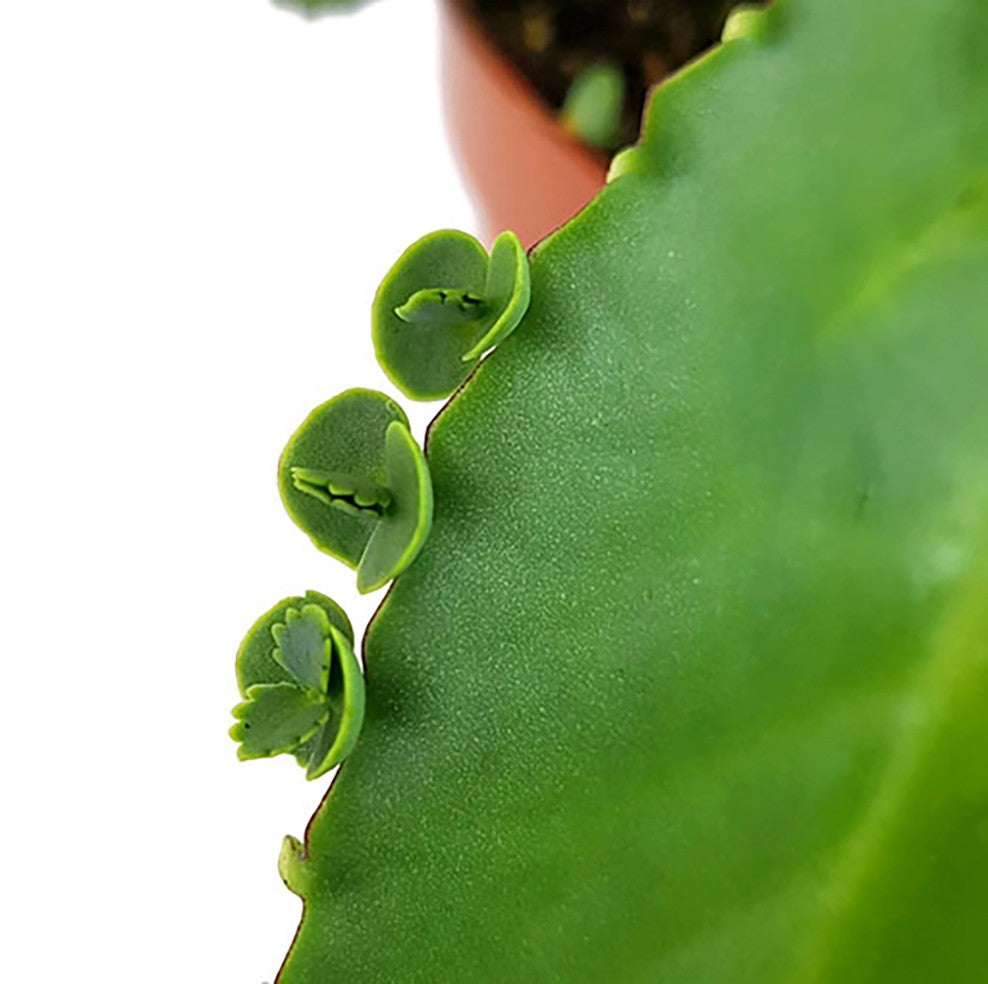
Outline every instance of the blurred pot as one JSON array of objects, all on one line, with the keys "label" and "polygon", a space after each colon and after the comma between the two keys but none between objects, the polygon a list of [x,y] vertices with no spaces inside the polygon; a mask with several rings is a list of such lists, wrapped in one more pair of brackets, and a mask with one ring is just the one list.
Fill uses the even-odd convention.
[{"label": "blurred pot", "polygon": [[565,132],[536,91],[483,34],[483,28],[452,0],[444,0],[441,7],[443,89],[448,130],[477,209],[483,237],[488,243],[505,228],[515,231],[527,248],[566,221],[595,195],[605,182],[607,163],[603,155],[576,141]]}]

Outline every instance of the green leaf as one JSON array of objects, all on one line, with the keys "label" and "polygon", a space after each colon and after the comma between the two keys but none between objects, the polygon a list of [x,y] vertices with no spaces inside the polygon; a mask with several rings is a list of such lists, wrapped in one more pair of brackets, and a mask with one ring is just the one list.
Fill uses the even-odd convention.
[{"label": "green leaf", "polygon": [[294,466],[290,469],[293,487],[300,492],[312,496],[325,504],[339,508],[352,515],[366,515],[376,518],[380,509],[386,507],[391,499],[387,490],[371,482],[340,473]]},{"label": "green leaf", "polygon": [[230,729],[230,736],[239,743],[238,757],[243,760],[268,757],[285,752],[292,752],[316,733],[329,714],[329,707],[323,695],[288,683],[254,685],[248,688],[245,701],[235,707],[232,713],[238,722]]},{"label": "green leaf", "polygon": [[311,740],[307,763],[307,778],[311,780],[321,776],[344,760],[354,748],[362,727],[365,707],[365,694],[363,674],[350,642],[344,635],[331,627],[330,631],[333,649],[333,660],[327,698],[331,711],[331,716]]},{"label": "green leaf", "polygon": [[768,22],[763,16],[766,9],[765,4],[752,4],[742,3],[731,10],[724,24],[722,31],[721,40],[725,42],[753,36],[760,32]]},{"label": "green leaf", "polygon": [[272,627],[272,635],[277,647],[272,654],[274,661],[281,665],[299,685],[323,693],[327,689],[331,656],[330,623],[326,613],[319,605],[307,605],[300,609],[290,608],[285,612],[285,621]]},{"label": "green leaf", "polygon": [[531,254],[532,304],[523,324],[475,373],[431,427],[428,451],[436,504],[434,528],[418,560],[392,588],[366,636],[367,714],[361,738],[307,831],[304,920],[279,978],[281,984],[334,980],[663,984],[981,984],[988,961],[988,348],[988,124],[988,5],[961,0],[775,0],[761,29],[727,44],[672,78],[652,99],[643,140],[598,199]]},{"label": "green leaf", "polygon": [[[386,486],[385,435],[390,424],[397,421],[407,426],[407,418],[397,403],[379,392],[365,389],[350,389],[313,410],[290,440],[281,457],[278,474],[279,488],[286,510],[319,549],[356,568],[378,522],[380,511],[359,504],[361,493]],[[386,504],[383,499],[377,505],[383,508]]]},{"label": "green leaf", "polygon": [[424,455],[404,424],[396,422],[388,426],[385,446],[387,481],[392,497],[392,505],[382,516],[368,543],[357,570],[357,587],[362,594],[379,589],[403,572],[420,551],[431,529],[433,510],[432,489],[428,466]]},{"label": "green leaf", "polygon": [[275,5],[302,15],[308,18],[316,18],[328,13],[343,12],[348,12],[364,5],[368,0],[273,0]]},{"label": "green leaf", "polygon": [[422,323],[408,323],[408,307],[417,305],[413,299],[422,291],[453,290],[482,298],[486,280],[487,256],[481,244],[468,234],[454,230],[441,230],[421,238],[405,251],[382,282],[375,297],[372,311],[373,339],[378,361],[391,380],[405,395],[417,400],[437,399],[447,395],[463,382],[472,367],[463,365],[461,355],[469,348],[476,333],[475,323],[449,324],[442,318]]},{"label": "green leaf", "polygon": [[282,682],[295,683],[295,677],[280,663],[275,660],[274,653],[276,646],[273,630],[278,624],[285,623],[288,609],[298,610],[310,605],[318,605],[325,613],[329,621],[352,642],[353,630],[345,612],[331,598],[314,591],[307,591],[304,596],[293,596],[282,600],[257,620],[247,633],[237,653],[236,664],[238,686],[241,695],[246,696],[247,690],[251,685]]},{"label": "green leaf", "polygon": [[484,296],[490,312],[480,326],[480,336],[466,353],[461,356],[461,361],[471,362],[479,358],[483,353],[501,342],[519,325],[530,303],[530,279],[528,258],[520,241],[514,233],[506,232],[498,236],[493,245],[485,283]]},{"label": "green leaf", "polygon": [[467,290],[427,288],[416,292],[402,305],[395,309],[394,313],[403,321],[413,325],[417,324],[441,326],[465,325],[473,326],[482,319],[487,309],[487,304],[483,298]]},{"label": "green leaf", "polygon": [[600,61],[586,67],[576,76],[567,93],[561,113],[562,125],[576,137],[593,146],[604,148],[613,147],[617,139],[625,97],[625,79],[621,67],[609,61]]},{"label": "green leaf", "polygon": [[386,276],[376,295],[372,312],[372,333],[378,360],[390,379],[408,396],[417,400],[437,399],[448,395],[466,379],[478,358],[517,327],[529,305],[529,262],[519,239],[511,232],[502,233],[495,241],[490,259],[475,238],[454,230],[443,230],[427,235],[408,248]]},{"label": "green leaf", "polygon": [[284,838],[278,862],[279,873],[286,887],[291,891],[301,896],[308,890],[308,876],[310,871],[303,844],[296,838],[289,835]]}]

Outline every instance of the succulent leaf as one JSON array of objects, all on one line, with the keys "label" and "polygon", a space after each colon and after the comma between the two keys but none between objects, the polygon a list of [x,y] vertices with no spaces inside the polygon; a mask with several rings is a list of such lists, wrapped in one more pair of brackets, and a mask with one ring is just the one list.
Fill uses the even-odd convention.
[{"label": "succulent leaf", "polygon": [[233,715],[238,721],[229,731],[231,738],[239,743],[238,757],[243,760],[268,757],[287,752],[293,752],[317,732],[330,713],[330,709],[323,695],[290,683],[260,684],[247,688],[246,700],[234,707]]},{"label": "succulent leaf", "polygon": [[465,362],[471,362],[479,358],[484,352],[500,343],[519,325],[530,303],[530,278],[528,258],[518,237],[513,232],[504,232],[497,237],[492,247],[484,293],[490,314],[481,326],[483,334],[460,359]]},{"label": "succulent leaf", "polygon": [[389,490],[373,483],[339,473],[301,467],[291,467],[290,473],[293,485],[298,491],[311,496],[326,504],[342,510],[352,515],[363,515],[375,518],[381,514],[391,502]]},{"label": "succulent leaf", "polygon": [[306,18],[316,18],[328,13],[338,11],[350,11],[364,5],[369,0],[273,0],[275,5],[298,14]]},{"label": "succulent leaf", "polygon": [[484,317],[488,306],[483,298],[467,290],[461,290],[437,288],[426,288],[415,293],[402,305],[395,309],[395,314],[403,321],[409,324],[462,325],[474,325]]},{"label": "succulent leaf", "polygon": [[621,67],[609,61],[603,60],[590,65],[580,71],[569,87],[560,116],[564,127],[572,134],[590,145],[603,148],[612,148],[617,140],[625,94],[625,79]]},{"label": "succulent leaf", "polygon": [[388,426],[385,441],[386,474],[392,503],[372,534],[357,569],[357,587],[362,594],[377,590],[404,571],[419,552],[431,529],[433,506],[431,479],[425,456],[405,425],[395,422]]},{"label": "succulent leaf", "polygon": [[[612,981],[618,984],[872,984],[943,981],[978,984],[988,963],[988,769],[988,388],[988,250],[987,5],[966,0],[775,0],[752,35],[718,48],[665,83],[651,100],[642,143],[621,160],[620,174],[583,213],[531,253],[532,303],[525,326],[473,374],[430,430],[429,464],[438,494],[429,548],[392,588],[364,640],[371,684],[361,742],[307,830],[303,921],[278,981]],[[432,281],[428,265],[389,310]]]},{"label": "succulent leaf", "polygon": [[288,609],[298,610],[314,604],[322,609],[330,623],[353,643],[353,630],[348,618],[342,608],[330,598],[315,591],[307,591],[304,596],[295,596],[283,599],[257,620],[249,630],[239,648],[236,659],[237,682],[240,694],[244,696],[251,685],[283,682],[294,683],[297,679],[273,657],[276,644],[273,631],[277,625],[284,623]]},{"label": "succulent leaf", "polygon": [[766,8],[765,4],[743,3],[732,9],[725,22],[721,37],[722,43],[754,36],[765,24],[769,23],[763,16]]},{"label": "succulent leaf", "polygon": [[294,893],[304,897],[308,887],[308,880],[309,870],[304,845],[296,838],[288,834],[283,841],[278,863],[279,873],[286,887]]},{"label": "succulent leaf", "polygon": [[333,652],[333,661],[327,698],[332,714],[312,739],[308,757],[306,778],[316,779],[345,760],[355,745],[363,723],[365,704],[365,694],[363,674],[350,642],[343,634],[330,627]]},{"label": "succulent leaf", "polygon": [[273,652],[273,659],[284,668],[300,686],[324,693],[328,684],[331,653],[330,630],[331,626],[326,612],[319,605],[307,605],[301,609],[289,608],[285,613],[285,621],[272,627],[272,633],[276,646]]}]

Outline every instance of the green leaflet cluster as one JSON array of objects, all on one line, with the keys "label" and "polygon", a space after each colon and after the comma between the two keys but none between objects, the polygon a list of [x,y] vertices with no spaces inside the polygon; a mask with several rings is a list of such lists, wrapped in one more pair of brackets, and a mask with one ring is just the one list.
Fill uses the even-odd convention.
[{"label": "green leaflet cluster", "polygon": [[490,257],[476,238],[455,230],[442,230],[423,237],[407,249],[383,281],[374,300],[372,312],[372,334],[379,363],[396,386],[413,400],[432,400],[447,397],[468,377],[484,353],[503,341],[521,322],[530,302],[530,277],[527,257],[517,235],[505,231],[495,240]]},{"label": "green leaflet cluster", "polygon": [[[425,454],[413,438],[403,409],[382,392],[351,388],[314,409],[289,440],[279,461],[278,484],[285,509],[316,547],[356,569],[358,591],[376,591],[401,574],[419,554],[431,528],[433,512],[432,482]],[[480,356],[508,335],[519,323],[529,303],[528,260],[516,236],[507,232],[497,239],[490,258],[474,238],[448,229],[423,238],[403,255],[385,279],[374,306],[374,337],[382,363],[392,377],[406,382],[402,388],[423,399],[423,391],[455,385],[473,370]],[[364,694],[362,673],[353,651],[353,632],[344,612],[330,599],[311,591],[303,598],[285,599],[253,625],[237,656],[237,675],[243,701],[233,709],[237,723],[229,730],[242,760],[292,753],[313,780],[343,761],[353,747],[363,722]]]},{"label": "green leaflet cluster", "polygon": [[353,389],[340,394],[314,410],[294,434],[281,456],[278,473],[279,488],[287,512],[319,549],[356,568],[358,590],[363,593],[379,589],[403,571],[418,553],[428,534],[432,519],[432,490],[425,456],[409,432],[407,419],[399,406],[383,394],[371,390]]},{"label": "green leaflet cluster", "polygon": [[294,755],[310,780],[322,775],[346,758],[358,736],[363,719],[365,699],[362,673],[353,650],[352,627],[342,610],[331,599],[310,590],[304,597],[286,598],[258,620],[245,637],[237,656],[238,687],[245,700],[234,708],[235,723],[229,735],[239,743],[238,756],[244,760],[286,753]]},{"label": "green leaflet cluster", "polygon": [[[406,569],[424,544],[432,523],[432,488],[425,455],[412,438],[404,411],[387,396],[374,390],[350,389],[316,408],[296,431],[283,452],[279,466],[279,487],[286,510],[319,549],[357,569],[357,588],[362,594],[379,589]],[[443,230],[422,238],[403,253],[381,284],[372,308],[372,335],[380,364],[405,394],[422,401],[447,395],[472,372],[481,356],[506,338],[521,322],[530,300],[528,260],[517,237],[508,231],[497,238],[489,257],[477,239],[456,230]]]}]

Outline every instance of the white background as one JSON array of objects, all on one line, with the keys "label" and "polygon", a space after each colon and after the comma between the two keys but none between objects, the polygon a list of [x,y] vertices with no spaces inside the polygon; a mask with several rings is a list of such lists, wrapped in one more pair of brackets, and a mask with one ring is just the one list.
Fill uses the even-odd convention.
[{"label": "white background", "polygon": [[[253,984],[272,980],[294,932],[302,907],[277,878],[276,859],[283,834],[301,835],[329,780],[308,783],[290,758],[240,764],[226,732],[237,696],[232,662],[240,637],[257,615],[286,595],[319,588],[345,605],[360,632],[381,596],[359,599],[351,572],[315,551],[280,506],[273,473],[283,443],[312,407],[352,384],[391,390],[373,359],[367,310],[378,282],[405,245],[435,227],[473,228],[473,217],[446,143],[439,106],[435,7],[426,0],[383,0],[356,16],[308,21],[258,0],[4,0],[0,12],[0,557],[3,601],[0,819],[3,852],[0,981],[63,984],[82,982]],[[403,399],[419,437],[436,406],[411,406]]]}]

